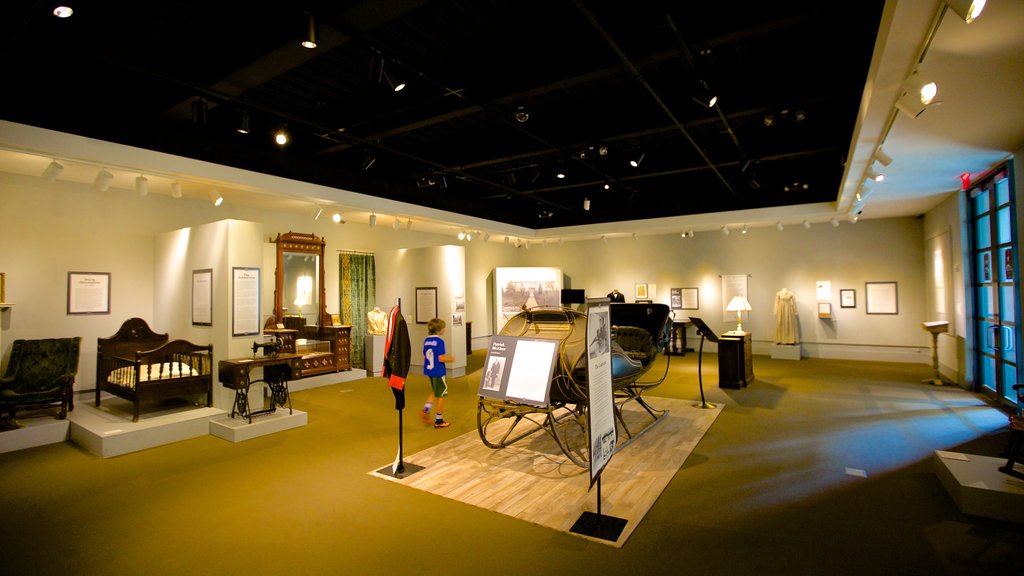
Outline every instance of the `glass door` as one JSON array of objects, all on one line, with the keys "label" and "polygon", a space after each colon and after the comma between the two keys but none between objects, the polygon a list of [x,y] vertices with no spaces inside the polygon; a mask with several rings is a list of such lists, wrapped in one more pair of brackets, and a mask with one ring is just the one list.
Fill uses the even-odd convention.
[{"label": "glass door", "polygon": [[1014,197],[1008,168],[1004,168],[980,183],[970,192],[973,295],[976,381],[981,391],[1004,402],[1016,405],[1016,393],[1011,386],[1021,381],[1021,342],[1017,251]]}]

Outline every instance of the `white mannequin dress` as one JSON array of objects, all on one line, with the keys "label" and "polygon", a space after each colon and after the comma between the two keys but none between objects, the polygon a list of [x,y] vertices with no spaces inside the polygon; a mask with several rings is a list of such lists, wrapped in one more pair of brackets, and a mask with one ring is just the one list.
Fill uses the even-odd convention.
[{"label": "white mannequin dress", "polygon": [[783,288],[776,294],[774,308],[774,313],[776,317],[776,321],[775,344],[793,345],[798,343],[799,339],[797,315],[797,310],[794,293],[787,288]]}]

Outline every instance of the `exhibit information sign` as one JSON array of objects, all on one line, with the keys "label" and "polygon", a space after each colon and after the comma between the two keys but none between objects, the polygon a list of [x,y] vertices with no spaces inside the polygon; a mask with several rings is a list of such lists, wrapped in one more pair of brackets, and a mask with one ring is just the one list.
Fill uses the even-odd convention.
[{"label": "exhibit information sign", "polygon": [[589,442],[590,450],[590,477],[592,486],[612,456],[617,440],[614,413],[614,402],[612,386],[610,318],[610,305],[607,299],[588,300],[587,331],[587,362]]},{"label": "exhibit information sign", "polygon": [[512,401],[540,407],[548,406],[550,386],[559,349],[559,341],[543,339],[499,335],[492,338],[485,364],[478,395],[489,398]]}]

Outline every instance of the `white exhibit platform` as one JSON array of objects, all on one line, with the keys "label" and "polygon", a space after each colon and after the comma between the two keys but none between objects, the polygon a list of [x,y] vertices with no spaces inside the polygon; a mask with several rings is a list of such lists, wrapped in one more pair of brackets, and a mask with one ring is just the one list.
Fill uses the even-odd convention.
[{"label": "white exhibit platform", "polygon": [[246,419],[236,416],[232,418],[228,413],[210,420],[209,433],[220,438],[233,442],[239,442],[289,429],[305,426],[308,422],[308,416],[306,412],[295,410],[290,411],[286,408],[279,407],[274,412],[253,416],[251,423]]},{"label": "white exhibit platform", "polygon": [[773,344],[771,351],[771,359],[794,360],[801,360],[801,345],[795,345]]},{"label": "white exhibit platform", "polygon": [[55,418],[51,409],[50,413],[35,415],[27,417],[20,415],[16,418],[16,423],[22,427],[0,432],[0,453],[10,452],[45,445],[63,442],[69,438],[70,421],[66,419],[60,420]]},{"label": "white exhibit platform", "polygon": [[212,407],[185,405],[141,414],[138,422],[132,422],[132,407],[130,402],[112,396],[103,398],[99,407],[94,406],[92,402],[77,404],[75,409],[70,415],[70,439],[94,455],[108,458],[210,434],[210,419],[226,414],[224,410]]},{"label": "white exhibit platform", "polygon": [[[1006,459],[941,451],[935,451],[933,460],[936,474],[961,511],[966,514],[1008,521],[1024,523],[1024,480],[1001,472],[997,469],[1006,464]],[[1015,469],[1024,472],[1024,464],[1018,464]]]}]

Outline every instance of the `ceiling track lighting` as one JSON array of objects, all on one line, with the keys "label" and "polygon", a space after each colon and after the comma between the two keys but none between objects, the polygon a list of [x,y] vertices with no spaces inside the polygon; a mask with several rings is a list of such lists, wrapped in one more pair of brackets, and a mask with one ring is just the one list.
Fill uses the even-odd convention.
[{"label": "ceiling track lighting", "polygon": [[893,161],[892,157],[887,154],[880,146],[876,151],[874,157],[881,165],[886,167],[890,165]]},{"label": "ceiling track lighting", "polygon": [[930,106],[938,104],[935,100],[937,93],[937,84],[924,78],[915,70],[903,83],[901,94],[895,105],[897,109],[912,118],[916,118]]},{"label": "ceiling track lighting", "polygon": [[748,226],[745,224],[744,224],[741,230],[741,234],[745,234],[744,235],[748,233]]},{"label": "ceiling track lighting", "polygon": [[237,132],[241,134],[249,134],[250,130],[250,117],[248,111],[240,111],[239,124],[237,128]]},{"label": "ceiling track lighting", "polygon": [[289,136],[287,132],[284,128],[280,128],[275,132],[274,136],[274,140],[277,145],[282,146],[286,145],[289,140]]},{"label": "ceiling track lighting", "polygon": [[866,179],[872,181],[876,182],[880,182],[884,181],[884,174],[878,173],[870,169],[866,173]]},{"label": "ceiling track lighting", "polygon": [[778,231],[782,231],[784,230],[784,226],[782,222],[780,221],[779,220],[776,224],[776,228]]},{"label": "ceiling track lighting", "polygon": [[590,209],[591,203],[589,198],[584,198],[583,203],[583,210],[585,211],[589,211]]},{"label": "ceiling track lighting", "polygon": [[805,229],[809,229],[811,228],[811,224],[808,220],[804,220],[802,225]]},{"label": "ceiling track lighting", "polygon": [[223,202],[223,197],[218,190],[214,189],[210,189],[209,196],[211,201],[215,207],[220,206]]},{"label": "ceiling track lighting", "polygon": [[74,11],[72,7],[67,5],[58,5],[52,11],[53,15],[57,17],[62,19],[69,18],[73,15]]},{"label": "ceiling track lighting", "polygon": [[633,168],[639,167],[639,166],[644,159],[645,157],[645,152],[638,157],[638,158],[634,160],[630,160],[630,166],[635,167]]},{"label": "ceiling track lighting", "polygon": [[317,23],[315,17],[311,14],[306,14],[304,33],[301,42],[301,46],[308,49],[316,49],[318,42],[318,36]]},{"label": "ceiling track lighting", "polygon": [[400,227],[400,221],[398,217],[395,217],[392,226],[394,230],[398,230]]},{"label": "ceiling track lighting", "polygon": [[526,123],[530,118],[530,113],[528,109],[524,106],[518,106],[514,114],[515,120],[520,123]]},{"label": "ceiling track lighting", "polygon": [[371,214],[369,218],[369,227],[375,227],[377,223],[377,217],[375,213],[371,213]]},{"label": "ceiling track lighting", "polygon": [[946,4],[959,16],[968,24],[972,23],[982,12],[986,4],[986,0],[946,0]]},{"label": "ceiling track lighting", "polygon": [[708,87],[707,83],[701,80],[694,92],[692,97],[694,101],[707,108],[713,108],[717,102],[717,96]]},{"label": "ceiling track lighting", "polygon": [[722,234],[728,236],[730,232],[727,226],[722,226],[721,229]]},{"label": "ceiling track lighting", "polygon": [[342,218],[342,214],[337,212],[335,212],[332,216],[332,221],[336,224],[343,224],[345,223],[343,219]]},{"label": "ceiling track lighting", "polygon": [[170,186],[171,190],[171,196],[174,198],[181,198],[183,194],[182,189],[180,182],[172,182]]},{"label": "ceiling track lighting", "polygon": [[64,170],[64,166],[55,160],[52,160],[44,170],[42,174],[43,178],[49,182],[54,182],[57,178]]},{"label": "ceiling track lighting", "polygon": [[206,124],[208,108],[207,103],[202,98],[198,98],[192,101],[191,105],[192,121],[197,124]]},{"label": "ceiling track lighting", "polygon": [[102,192],[106,192],[112,184],[113,176],[110,172],[105,169],[101,169],[95,178],[93,185],[96,190]]},{"label": "ceiling track lighting", "polygon": [[139,195],[143,197],[148,195],[149,191],[148,184],[148,180],[144,175],[140,175],[135,178],[135,187],[136,191]]}]

